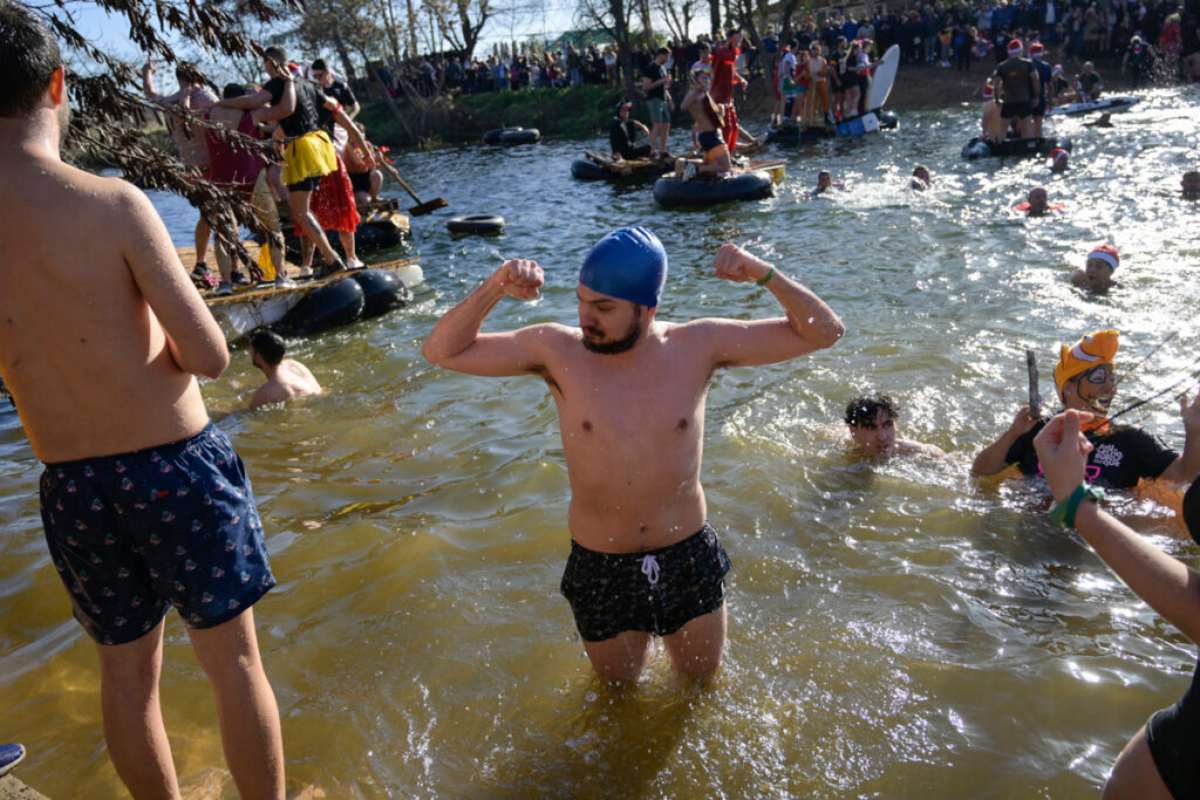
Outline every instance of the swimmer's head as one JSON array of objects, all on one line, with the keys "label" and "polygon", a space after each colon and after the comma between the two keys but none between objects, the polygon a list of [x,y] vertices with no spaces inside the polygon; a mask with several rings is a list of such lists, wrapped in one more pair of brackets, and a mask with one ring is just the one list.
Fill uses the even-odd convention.
[{"label": "swimmer's head", "polygon": [[856,397],[847,404],[844,417],[854,448],[861,453],[874,457],[887,457],[895,446],[898,410],[890,397],[881,394]]},{"label": "swimmer's head", "polygon": [[652,320],[661,297],[668,270],[668,257],[660,241],[651,231],[641,227],[629,227],[616,230],[606,236],[591,249],[580,271],[578,288],[579,314],[584,346],[594,352],[612,354],[623,352],[633,347]]},{"label": "swimmer's head", "polygon": [[1116,392],[1115,359],[1119,346],[1119,331],[1109,329],[1087,335],[1071,347],[1064,345],[1060,348],[1060,358],[1054,369],[1054,381],[1064,408],[1090,412],[1102,417],[1106,415]]},{"label": "swimmer's head", "polygon": [[1028,213],[1032,215],[1040,215],[1045,213],[1048,208],[1048,195],[1047,190],[1043,187],[1035,187],[1028,192],[1027,201],[1029,205],[1028,209]]},{"label": "swimmer's head", "polygon": [[928,188],[932,182],[931,175],[927,167],[919,164],[914,169],[912,175],[913,180],[910,182],[913,189],[920,191]]},{"label": "swimmer's head", "polygon": [[277,334],[265,328],[260,328],[253,332],[249,338],[251,360],[254,365],[265,372],[279,365],[286,354],[286,346],[284,340]]},{"label": "swimmer's head", "polygon": [[1113,285],[1112,276],[1115,270],[1119,265],[1119,251],[1111,244],[1102,244],[1092,249],[1087,258],[1084,272],[1087,288],[1093,291],[1105,291]]},{"label": "swimmer's head", "polygon": [[1055,173],[1061,173],[1066,172],[1069,166],[1069,155],[1068,151],[1062,148],[1054,148],[1049,155],[1051,162],[1051,170]]},{"label": "swimmer's head", "polygon": [[1200,171],[1189,171],[1184,173],[1181,180],[1182,194],[1184,199],[1191,200],[1200,200]]},{"label": "swimmer's head", "polygon": [[822,170],[818,173],[817,182],[817,189],[826,189],[832,186],[831,172]]}]

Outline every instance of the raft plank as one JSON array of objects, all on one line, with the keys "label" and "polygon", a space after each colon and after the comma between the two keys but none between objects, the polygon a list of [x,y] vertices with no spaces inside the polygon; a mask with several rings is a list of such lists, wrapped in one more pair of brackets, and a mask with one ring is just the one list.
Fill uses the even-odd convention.
[{"label": "raft plank", "polygon": [[[201,293],[209,306],[219,306],[245,302],[263,300],[284,295],[309,292],[347,277],[348,272],[339,272],[338,274],[317,279],[305,280],[292,287],[283,287],[265,286],[236,290],[233,294],[220,297],[213,296],[211,291]],[[392,270],[419,264],[419,257],[410,257],[367,265],[367,269]]]}]

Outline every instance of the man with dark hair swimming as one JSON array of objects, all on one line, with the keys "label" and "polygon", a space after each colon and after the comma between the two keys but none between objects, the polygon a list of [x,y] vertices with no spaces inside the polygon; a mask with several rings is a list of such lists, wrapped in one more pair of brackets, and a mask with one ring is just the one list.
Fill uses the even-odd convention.
[{"label": "man with dark hair swimming", "polygon": [[537,299],[544,281],[542,266],[527,259],[505,261],[479,288],[436,323],[422,350],[429,362],[460,372],[489,377],[535,375],[545,381],[556,403],[572,496],[567,519],[573,545],[561,584],[593,668],[605,679],[635,681],[646,661],[652,634],[661,636],[677,671],[707,677],[719,666],[725,636],[724,577],[731,565],[710,524],[700,475],[706,393],[715,369],[782,362],[833,345],[845,331],[839,317],[816,295],[769,264],[734,245],[725,243],[715,256],[715,274],[720,279],[765,287],[780,303],[786,316],[763,320],[699,319],[677,324],[655,319],[667,274],[667,254],[656,236],[642,227],[621,228],[602,238],[585,259],[577,287],[579,327],[547,322],[504,333],[479,333],[486,315],[505,296],[523,300]]},{"label": "man with dark hair swimming", "polygon": [[898,437],[897,422],[900,410],[888,395],[876,394],[857,397],[847,403],[844,416],[851,442],[851,449],[855,454],[874,459],[885,460],[893,456],[929,455],[944,456],[944,451],[937,447]]},{"label": "man with dark hair swimming", "polygon": [[256,390],[249,403],[250,410],[266,405],[281,403],[322,393],[322,387],[307,367],[295,359],[286,358],[286,344],[279,335],[265,328],[253,332],[249,339],[251,360],[254,366],[262,371],[268,380]]}]

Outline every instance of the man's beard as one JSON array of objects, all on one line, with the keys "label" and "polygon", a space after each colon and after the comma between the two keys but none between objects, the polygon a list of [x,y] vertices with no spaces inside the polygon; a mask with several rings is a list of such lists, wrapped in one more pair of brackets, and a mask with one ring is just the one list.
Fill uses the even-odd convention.
[{"label": "man's beard", "polygon": [[612,355],[623,353],[631,349],[640,338],[640,313],[633,320],[625,336],[618,340],[610,342],[601,343],[591,342],[585,335],[582,339],[583,346],[589,351],[597,354]]}]

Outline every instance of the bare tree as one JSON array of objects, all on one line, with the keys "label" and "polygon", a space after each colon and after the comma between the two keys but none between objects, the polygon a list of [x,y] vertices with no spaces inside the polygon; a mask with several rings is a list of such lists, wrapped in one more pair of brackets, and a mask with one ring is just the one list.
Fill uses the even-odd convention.
[{"label": "bare tree", "polygon": [[617,45],[618,63],[622,78],[622,83],[627,97],[635,96],[635,78],[632,53],[630,25],[633,9],[627,0],[579,0],[576,10],[577,24],[598,27],[610,35]]},{"label": "bare tree", "polygon": [[[449,2],[435,2],[427,0],[427,3],[439,20],[443,34],[452,47],[468,59],[472,58],[485,27],[496,14],[497,9],[491,0],[449,0]],[[449,16],[454,13],[454,20]]]},{"label": "bare tree", "polygon": [[662,15],[673,38],[678,41],[687,37],[695,11],[698,0],[655,0],[655,7]]}]

